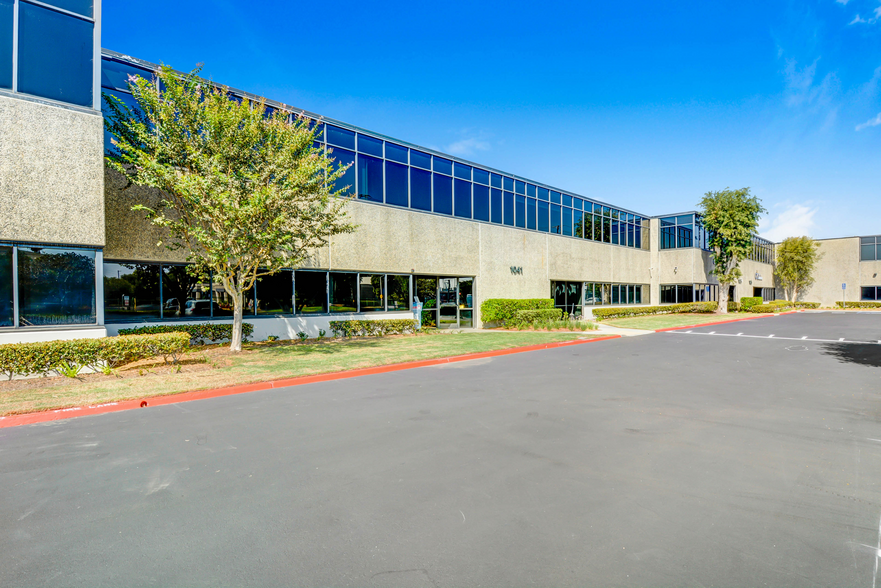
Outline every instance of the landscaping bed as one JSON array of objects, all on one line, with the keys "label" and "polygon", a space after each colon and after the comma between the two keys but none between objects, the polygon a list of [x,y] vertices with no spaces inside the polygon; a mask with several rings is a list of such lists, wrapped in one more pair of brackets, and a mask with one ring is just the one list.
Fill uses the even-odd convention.
[{"label": "landscaping bed", "polygon": [[679,327],[730,320],[768,316],[767,314],[751,313],[730,313],[724,314],[677,314],[651,315],[605,320],[602,324],[625,328],[654,330]]}]

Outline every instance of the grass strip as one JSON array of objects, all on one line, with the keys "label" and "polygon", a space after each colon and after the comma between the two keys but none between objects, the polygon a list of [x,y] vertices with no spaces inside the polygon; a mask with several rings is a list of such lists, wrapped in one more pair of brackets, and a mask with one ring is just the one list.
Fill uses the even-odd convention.
[{"label": "grass strip", "polygon": [[625,328],[652,330],[686,326],[759,316],[773,316],[768,314],[748,313],[730,313],[726,314],[679,314],[644,316],[605,320],[602,324]]}]

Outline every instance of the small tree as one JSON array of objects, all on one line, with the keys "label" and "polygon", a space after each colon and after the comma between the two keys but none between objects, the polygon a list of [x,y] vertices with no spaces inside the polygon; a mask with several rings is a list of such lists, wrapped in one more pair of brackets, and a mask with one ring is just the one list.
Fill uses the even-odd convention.
[{"label": "small tree", "polygon": [[115,149],[107,150],[108,165],[123,174],[133,184],[157,188],[163,193],[158,206],[135,205],[132,209],[144,211],[152,223],[169,231],[169,249],[187,249],[192,275],[204,277],[211,270],[232,300],[234,321],[230,349],[241,351],[242,335],[243,294],[253,287],[258,277],[299,265],[311,249],[325,245],[329,236],[353,231],[355,227],[344,222],[344,200],[333,200],[346,189],[335,190],[334,183],[345,171],[324,151],[313,146],[317,127],[308,119],[279,111],[269,114],[263,102],[232,99],[227,90],[198,78],[199,68],[184,76],[164,66],[154,80],[130,76],[129,85],[138,108],[130,109],[119,99],[104,95],[109,112],[105,125],[114,137]]},{"label": "small tree", "polygon": [[716,276],[720,284],[719,309],[720,313],[727,313],[729,286],[735,283],[742,274],[738,263],[747,257],[753,246],[752,239],[757,230],[759,217],[765,211],[758,198],[750,194],[750,189],[726,190],[706,193],[699,205],[704,227],[708,230],[714,268],[711,273]]},{"label": "small tree", "polygon": [[815,280],[813,274],[817,264],[823,254],[819,253],[819,243],[806,236],[785,238],[776,248],[776,266],[775,273],[789,301],[796,301],[800,292],[809,288],[813,285]]}]

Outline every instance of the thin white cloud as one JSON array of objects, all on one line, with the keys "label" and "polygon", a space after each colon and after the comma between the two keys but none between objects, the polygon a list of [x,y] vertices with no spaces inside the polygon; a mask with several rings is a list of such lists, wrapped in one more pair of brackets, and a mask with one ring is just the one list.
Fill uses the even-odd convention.
[{"label": "thin white cloud", "polygon": [[778,214],[763,218],[759,228],[762,236],[775,242],[779,242],[788,237],[810,235],[815,227],[814,216],[819,208],[809,206],[809,202],[804,204],[790,204]]},{"label": "thin white cloud", "polygon": [[469,156],[481,151],[488,151],[492,147],[488,141],[478,137],[468,137],[454,142],[446,147],[445,151],[453,155],[462,156]]},{"label": "thin white cloud", "polygon": [[848,25],[852,25],[860,23],[865,23],[866,21],[865,20],[861,18],[859,14],[857,14],[853,20],[848,23]]},{"label": "thin white cloud", "polygon": [[848,4],[849,0],[836,0],[836,3],[838,3],[845,6]]},{"label": "thin white cloud", "polygon": [[826,74],[821,81],[815,83],[817,64],[820,58],[816,58],[812,64],[799,69],[797,62],[793,59],[787,59],[784,74],[786,82],[785,101],[789,107],[808,107],[813,108],[830,106],[839,86],[838,78],[831,72]]},{"label": "thin white cloud", "polygon": [[856,131],[860,131],[864,129],[881,125],[881,112],[877,116],[867,121],[856,126],[855,129]]},{"label": "thin white cloud", "polygon": [[874,20],[881,18],[881,6],[879,6],[874,9]]}]

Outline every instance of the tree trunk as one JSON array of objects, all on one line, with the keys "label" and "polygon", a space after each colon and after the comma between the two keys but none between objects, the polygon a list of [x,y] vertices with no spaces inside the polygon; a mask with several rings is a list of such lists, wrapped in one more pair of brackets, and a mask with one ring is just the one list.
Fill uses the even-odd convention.
[{"label": "tree trunk", "polygon": [[234,317],[232,333],[231,337],[230,350],[234,352],[240,352],[242,349],[242,336],[243,314],[243,294],[239,291],[233,292],[234,312]]},{"label": "tree trunk", "polygon": [[720,284],[719,289],[719,312],[723,314],[728,314],[728,298],[729,284]]}]

